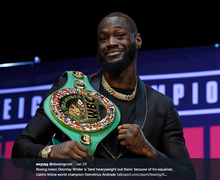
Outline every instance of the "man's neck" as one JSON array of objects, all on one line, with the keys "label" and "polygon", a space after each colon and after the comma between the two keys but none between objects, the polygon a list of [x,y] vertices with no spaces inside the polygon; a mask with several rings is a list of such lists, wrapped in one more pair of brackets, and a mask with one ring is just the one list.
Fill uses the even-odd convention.
[{"label": "man's neck", "polygon": [[110,73],[103,71],[104,76],[109,85],[117,88],[126,89],[133,89],[135,87],[136,79],[136,69],[134,65],[132,66],[130,66],[125,70],[121,73],[120,74]]}]

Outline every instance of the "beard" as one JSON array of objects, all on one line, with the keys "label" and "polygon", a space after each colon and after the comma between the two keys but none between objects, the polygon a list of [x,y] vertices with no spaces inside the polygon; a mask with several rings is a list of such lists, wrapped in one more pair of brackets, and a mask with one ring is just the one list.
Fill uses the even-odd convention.
[{"label": "beard", "polygon": [[105,55],[101,55],[100,51],[98,51],[97,56],[98,59],[100,64],[101,64],[103,70],[110,73],[114,73],[119,74],[121,73],[131,65],[135,58],[136,54],[136,45],[135,40],[131,45],[131,46],[128,52],[126,49],[123,49],[124,53],[123,58],[119,60],[116,62],[108,62]]}]

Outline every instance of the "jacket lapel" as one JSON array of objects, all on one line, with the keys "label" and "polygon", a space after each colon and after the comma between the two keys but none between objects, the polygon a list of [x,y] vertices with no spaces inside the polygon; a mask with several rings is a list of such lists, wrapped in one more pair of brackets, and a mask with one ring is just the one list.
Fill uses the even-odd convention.
[{"label": "jacket lapel", "polygon": [[99,73],[95,74],[92,75],[88,77],[88,79],[90,83],[90,84],[95,90],[99,92],[100,87],[101,75],[101,70]]},{"label": "jacket lapel", "polygon": [[140,128],[143,128],[145,122],[147,117],[147,96],[145,88],[145,86],[142,81],[141,81],[139,77],[138,80],[138,85],[136,101],[135,108],[135,124],[138,124]]}]

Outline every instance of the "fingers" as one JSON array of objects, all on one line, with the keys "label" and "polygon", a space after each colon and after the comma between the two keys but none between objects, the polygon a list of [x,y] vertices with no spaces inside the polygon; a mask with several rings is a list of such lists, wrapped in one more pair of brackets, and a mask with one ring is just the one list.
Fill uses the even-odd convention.
[{"label": "fingers", "polygon": [[121,141],[126,139],[126,137],[123,133],[123,135],[118,135],[118,140]]},{"label": "fingers", "polygon": [[77,160],[77,162],[82,162],[86,161],[88,166],[92,166],[94,157],[93,156],[88,149],[75,141],[73,141],[71,142],[75,144],[73,145],[71,145],[72,151],[73,149],[72,156],[73,158]]},{"label": "fingers", "polygon": [[88,151],[89,150],[77,142],[75,141],[67,141],[60,144],[53,146],[52,152],[51,153],[51,157],[54,158],[77,158],[75,159],[84,158],[94,158],[92,154]]},{"label": "fingers", "polygon": [[136,124],[125,124],[118,126],[119,133],[118,131],[119,135],[122,134],[130,133],[139,132],[140,131],[140,127]]},{"label": "fingers", "polygon": [[78,143],[76,143],[75,147],[71,147],[76,150],[75,151],[75,152],[79,157],[84,158],[95,158],[93,156],[87,148]]},{"label": "fingers", "polygon": [[124,124],[119,126],[118,125],[118,130],[124,129],[128,129],[132,127],[133,126],[135,125],[133,124]]},{"label": "fingers", "polygon": [[125,124],[123,125],[118,126],[118,131],[119,129],[118,133],[119,135],[118,136],[118,140],[121,141],[125,140],[126,138],[127,133],[129,129],[128,127],[130,127]]},{"label": "fingers", "polygon": [[141,131],[139,126],[136,124],[125,124],[118,126],[118,131],[119,129],[118,134],[119,134],[118,136],[118,140],[119,140],[121,145],[126,147],[127,148],[131,146],[134,146],[134,142],[139,141],[141,137],[140,136],[140,131]]},{"label": "fingers", "polygon": [[128,131],[128,129],[122,129],[118,131],[119,135],[122,134],[126,134]]}]

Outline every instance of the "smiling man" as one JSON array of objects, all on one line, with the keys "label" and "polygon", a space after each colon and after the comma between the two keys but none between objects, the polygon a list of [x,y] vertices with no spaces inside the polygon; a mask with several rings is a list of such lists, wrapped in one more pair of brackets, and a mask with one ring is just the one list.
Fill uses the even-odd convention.
[{"label": "smiling man", "polygon": [[115,14],[111,14],[104,18],[99,25],[98,30],[98,42],[99,46],[98,51],[98,58],[101,64],[104,71],[118,74],[129,67],[133,61],[133,66],[136,63],[137,51],[141,46],[142,42],[140,35],[137,30],[135,23],[128,17],[124,18],[123,16],[119,17],[110,17]]},{"label": "smiling man", "polygon": [[[117,12],[110,14],[103,18],[98,27],[98,51],[97,56],[103,70],[96,74],[89,76],[89,81],[92,87],[115,104],[119,108],[121,116],[118,127],[113,130],[99,143],[93,155],[81,144],[74,140],[70,140],[68,136],[57,128],[50,120],[46,114],[43,108],[44,99],[36,113],[22,133],[17,139],[13,147],[12,157],[27,158],[43,158],[47,157],[52,158],[115,158],[113,159],[123,158],[160,158],[167,159],[169,163],[176,167],[175,171],[183,178],[186,174],[188,179],[194,179],[194,170],[190,161],[182,163],[173,161],[172,158],[181,158],[188,159],[189,157],[183,134],[181,122],[175,107],[171,99],[164,95],[158,92],[142,82],[136,73],[136,68],[138,49],[140,49],[142,44],[142,40],[135,23],[130,17],[122,13]],[[45,97],[64,86],[68,80],[68,76],[62,76],[49,91]],[[50,147],[45,147],[54,134],[61,143]]]}]

